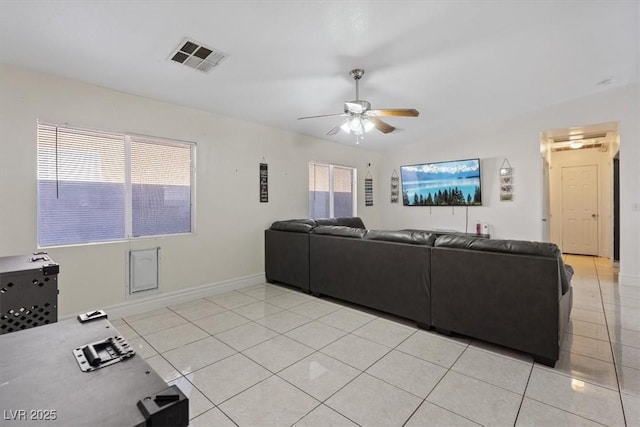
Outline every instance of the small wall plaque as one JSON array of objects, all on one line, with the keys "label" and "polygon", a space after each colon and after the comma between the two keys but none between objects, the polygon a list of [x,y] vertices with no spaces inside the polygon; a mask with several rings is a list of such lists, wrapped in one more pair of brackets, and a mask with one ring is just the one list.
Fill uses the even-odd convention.
[{"label": "small wall plaque", "polygon": [[368,171],[366,178],[365,179],[365,206],[373,206],[373,180],[371,175]]},{"label": "small wall plaque", "polygon": [[260,163],[259,175],[259,179],[260,203],[268,203],[268,164],[264,163]]}]

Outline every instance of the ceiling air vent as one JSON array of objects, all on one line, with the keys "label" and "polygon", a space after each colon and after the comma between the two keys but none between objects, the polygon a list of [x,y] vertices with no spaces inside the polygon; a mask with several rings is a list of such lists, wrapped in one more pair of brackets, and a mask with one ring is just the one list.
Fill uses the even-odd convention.
[{"label": "ceiling air vent", "polygon": [[187,66],[194,69],[204,72],[209,72],[223,61],[227,56],[225,53],[212,49],[192,40],[185,39],[174,51],[169,58],[170,60]]}]

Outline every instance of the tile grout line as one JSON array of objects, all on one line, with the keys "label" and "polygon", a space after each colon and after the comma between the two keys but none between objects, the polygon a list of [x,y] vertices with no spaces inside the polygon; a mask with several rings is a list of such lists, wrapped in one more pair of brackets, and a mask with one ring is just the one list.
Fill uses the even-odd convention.
[{"label": "tile grout line", "polygon": [[[336,358],[321,352],[323,354],[360,371],[356,376],[339,388],[332,393],[326,398],[321,402],[323,404],[361,376],[366,373],[365,371],[375,364],[390,353],[405,341],[415,334],[417,330],[411,334],[399,343],[394,347],[390,348],[389,351],[384,354],[375,361],[365,368],[366,369],[361,370],[352,366],[345,362],[337,359]],[[325,405],[329,408],[333,410],[337,413],[353,422],[358,425],[360,424],[328,405]],[[369,374],[366,374],[378,380],[383,382],[400,390],[406,392],[406,391],[392,384],[390,384],[383,380],[381,380]],[[375,317],[369,321],[361,326],[362,327],[379,317]],[[413,415],[413,411],[407,420]],[[347,335],[351,334],[350,331]],[[416,409],[419,408],[419,404]],[[365,339],[367,338],[359,337]],[[369,340],[367,341],[374,342]]]},{"label": "tile grout line", "polygon": [[[595,256],[590,259],[596,277],[596,281],[598,288],[599,302],[602,308],[602,312],[605,320],[605,325],[600,325],[605,327],[607,334],[609,346],[612,358],[612,362],[614,369],[617,387],[617,390],[593,382],[580,380],[590,384],[608,389],[617,393],[620,400],[623,420],[625,426],[627,425],[626,421],[626,417],[622,400],[621,392],[618,374],[616,367],[616,360],[613,351],[611,337],[608,325],[608,321],[606,312],[604,308],[604,301],[602,295],[602,288],[598,271],[598,268]],[[572,376],[562,372],[555,372],[558,374],[569,378],[573,378]],[[573,414],[597,423],[596,421],[575,413],[571,412]],[[588,356],[580,355],[595,360],[601,360]],[[539,402],[554,407],[554,406],[544,402]],[[584,321],[583,322],[596,324],[598,323]],[[558,409],[565,410],[562,408],[556,408]],[[586,337],[589,338],[596,339],[591,337]],[[605,342],[604,340],[598,340]]]},{"label": "tile grout line", "polygon": [[[408,353],[403,352],[403,351],[397,348],[408,339],[415,334],[421,330],[417,327],[413,332],[394,347],[391,347],[389,351],[384,354],[379,358],[363,370],[361,370],[348,364],[343,361],[336,358],[321,351],[322,349],[343,338],[348,335],[352,335],[354,336],[376,344],[381,344],[364,337],[353,334],[355,331],[371,323],[379,318],[381,319],[383,318],[372,315],[373,317],[365,323],[357,328],[350,332],[342,330],[343,329],[335,328],[342,332],[346,332],[344,335],[331,342],[327,344],[323,347],[319,349],[312,349],[315,351],[311,355],[315,353],[319,353],[323,355],[331,358],[341,363],[345,363],[346,365],[356,369],[361,372],[325,399],[319,402],[321,404],[313,408],[312,411],[319,406],[324,405],[344,417],[355,423],[355,422],[345,415],[330,407],[324,403],[329,399],[363,374],[366,374],[397,389],[410,394],[422,400],[421,402],[407,419],[404,424],[406,424],[419,408],[426,400],[427,398],[440,382],[449,371],[451,371],[464,376],[484,383],[490,385],[494,386],[496,385],[487,382],[458,372],[452,369],[452,368],[465,351],[470,348],[471,341],[466,344],[457,343],[465,347],[464,349],[452,364],[448,368],[444,366],[440,365],[436,363],[427,361],[428,363],[432,363],[437,366],[448,369],[443,375],[425,398],[422,398],[397,386],[377,377],[367,373],[366,370],[368,369],[390,353],[395,350],[407,355],[411,357],[415,357],[418,359],[425,360]],[[278,374],[288,367],[300,361],[297,361],[275,373],[270,370],[248,356],[243,353],[243,351],[239,351],[232,347],[237,352],[234,354],[240,354],[257,364],[268,371],[273,375],[249,387],[230,397],[223,402],[221,404],[243,392],[249,389],[271,377],[276,376],[316,400],[319,400],[315,397],[310,395],[306,392],[294,384],[291,383],[284,378],[279,376]],[[456,415],[462,417],[471,421],[475,423],[476,422],[462,415],[452,411],[446,408],[441,408]],[[313,321],[317,321],[327,326],[336,327],[319,321],[319,319],[312,319],[305,324],[309,323]],[[334,311],[334,312],[343,308],[358,310],[351,307],[343,306]],[[277,331],[273,331],[279,334],[277,335],[288,337],[284,334]],[[513,392],[512,391],[499,386],[495,386],[509,392]],[[251,348],[261,344],[266,341],[261,342],[256,344],[248,348]],[[441,339],[447,341],[445,338],[436,336],[435,338]],[[205,394],[194,385],[193,386],[204,395]],[[248,319],[251,323],[256,323],[256,321]],[[220,361],[220,360],[207,365],[209,366]],[[220,359],[223,360],[234,355],[230,355],[225,358]],[[507,356],[497,355],[501,357],[508,358]],[[221,410],[223,409],[217,408],[226,415],[228,415]],[[225,309],[228,311],[233,311],[233,309]],[[297,342],[299,341],[293,339],[293,338],[287,337],[289,338]],[[219,407],[212,402],[211,402],[215,407]],[[285,309],[282,311],[288,311],[291,309]],[[160,355],[166,360],[162,354],[158,353]],[[301,343],[299,343],[305,345],[307,344]],[[479,351],[483,351],[480,348]],[[440,407],[439,405],[433,404],[435,405]],[[370,315],[370,313],[365,313]],[[188,378],[184,377],[186,378],[188,382]],[[332,313],[328,313],[328,315]],[[304,325],[300,325],[299,327]],[[230,330],[235,328],[231,328]],[[214,338],[216,337],[212,335]],[[199,369],[203,369],[203,367]],[[177,368],[176,371],[181,372],[177,370]]]},{"label": "tile grout line", "polygon": [[[226,412],[224,412],[222,408],[218,407],[221,405],[240,394],[253,387],[265,381],[270,378],[274,377],[274,376],[287,383],[319,402],[319,404],[314,407],[309,413],[314,410],[318,407],[325,404],[323,403],[336,393],[354,380],[361,375],[365,371],[362,371],[355,377],[334,393],[322,401],[311,395],[294,384],[291,383],[284,378],[281,377],[277,374],[292,365],[287,366],[276,373],[270,371],[270,370],[248,356],[232,347],[231,348],[237,352],[232,355],[230,355],[220,360],[224,360],[229,357],[239,354],[245,357],[255,363],[259,366],[268,371],[271,375],[264,379],[242,390],[230,397],[221,402],[217,405],[210,400],[201,390],[186,377],[182,373],[180,377],[183,377],[196,389],[207,398],[207,400],[214,405],[215,409],[216,408],[228,418],[232,420]],[[327,407],[358,425],[360,425],[345,415],[328,406]],[[273,331],[279,334],[276,336],[283,336],[287,338],[291,339],[301,344],[306,346],[307,344],[301,343],[294,339],[286,336],[286,335],[277,331]],[[312,348],[314,351],[311,355],[317,352],[322,354],[328,357],[332,357],[325,354],[318,350]],[[334,342],[342,338],[347,335],[352,334],[348,331],[346,334],[331,342]],[[373,316],[373,318],[361,326],[361,327],[371,322],[377,318]],[[256,344],[248,348],[254,347],[264,342],[264,341]],[[263,326],[258,324],[254,321],[249,319],[251,323],[255,323],[260,326]],[[206,366],[210,366],[220,361],[219,360]],[[340,360],[333,358],[341,363],[346,363]],[[310,318],[310,321],[304,324],[309,323],[314,320]],[[289,311],[289,309],[283,309],[283,311]],[[332,344],[330,343],[321,348],[327,347],[326,346]],[[162,354],[158,353],[162,357],[166,360]],[[168,363],[175,368],[167,359]],[[231,309],[227,309],[227,311],[234,311]],[[292,308],[303,303],[290,307]],[[307,412],[301,419],[308,414]],[[297,361],[291,364],[299,363]],[[349,367],[351,365],[345,364]],[[176,369],[177,372],[181,372],[180,371]],[[387,353],[381,357],[384,357]],[[378,362],[376,361],[372,365]],[[234,329],[233,327],[229,330]],[[204,369],[205,367],[199,368]],[[342,330],[341,330],[343,332],[347,332]],[[221,339],[220,341],[224,343]],[[356,369],[360,371],[357,367]],[[211,335],[212,336],[215,338],[215,336]],[[299,327],[304,325],[300,325]],[[238,424],[234,422],[234,424]],[[298,422],[299,420],[295,421]],[[239,325],[242,326],[244,325]],[[329,326],[331,325],[326,325]],[[297,328],[292,328],[295,329]],[[307,347],[311,348],[308,346]],[[198,371],[193,371],[196,372]]]},{"label": "tile grout line", "polygon": [[[289,384],[295,388],[306,394],[320,403],[313,408],[299,419],[294,422],[292,426],[298,422],[319,407],[323,405],[357,425],[360,426],[360,424],[325,403],[328,400],[362,375],[369,367],[376,363],[382,358],[386,356],[389,352],[393,351],[393,347],[386,353],[370,365],[364,370],[354,367],[343,361],[322,352],[321,349],[326,347],[348,335],[352,335],[352,333],[321,322],[324,325],[332,327],[346,333],[346,334],[332,341],[319,349],[314,349],[315,351],[308,356],[301,359],[302,360],[316,353],[320,353],[324,356],[328,357],[357,370],[359,373],[338,389],[322,400],[318,399],[296,385],[277,374],[297,363],[301,361],[299,360],[284,368],[273,375]],[[362,325],[355,329],[356,330],[368,324],[379,317],[374,316],[374,317]],[[298,342],[300,342],[283,334],[279,334]],[[311,321],[319,321],[317,318]],[[342,308],[350,308],[346,306]],[[327,314],[328,315],[334,312],[332,312]],[[360,337],[358,337],[364,339],[366,338]],[[299,343],[305,345],[307,344],[301,343]]]},{"label": "tile grout line", "polygon": [[[195,389],[208,401],[214,406],[208,410],[203,412],[202,414],[198,414],[198,417],[209,411],[214,408],[219,410],[224,416],[230,420],[236,425],[238,425],[230,416],[218,406],[222,404],[256,385],[261,383],[274,376],[277,376],[284,381],[286,381],[275,373],[272,372],[268,369],[255,361],[236,349],[230,346],[229,347],[236,352],[212,363],[202,367],[195,371],[189,372],[188,374],[184,374],[175,366],[160,352],[150,343],[143,337],[145,336],[139,334],[139,337],[145,341],[149,346],[155,350],[157,354],[149,357],[157,356],[157,355],[176,371],[179,375],[178,377],[168,382],[163,380],[167,385],[171,382],[175,382],[183,378]],[[264,379],[240,391],[232,396],[217,404],[210,400],[208,396],[193,383],[186,375],[189,375],[214,364],[231,357],[236,355],[239,354],[245,357],[258,365],[269,372],[271,375]],[[213,335],[199,327],[199,326],[190,320],[181,315],[172,309],[168,306],[166,306],[167,310],[171,313],[173,313],[188,322],[184,324],[192,324],[192,325],[206,333],[209,336],[193,342],[201,341],[210,337],[216,338],[219,341],[228,346],[225,342],[217,338]],[[134,328],[124,319],[122,319],[123,322],[130,327],[136,332],[139,332]],[[231,311],[235,313],[232,309],[226,307],[220,306],[226,310],[224,311]],[[151,332],[152,333],[158,332],[170,329],[174,326],[157,331]],[[260,326],[263,326],[258,324],[255,321],[248,319],[250,323],[255,323]],[[215,302],[211,301],[206,298],[202,298],[211,302],[215,304]],[[285,335],[275,331],[279,335],[283,336]],[[314,408],[314,409],[322,404],[322,402]],[[168,352],[175,349],[171,349],[166,351]],[[237,313],[235,314],[245,317]],[[312,397],[314,396],[310,396],[316,400],[319,400]],[[233,327],[228,330],[234,329]],[[239,306],[235,308],[243,307]],[[283,309],[284,311],[289,309]],[[263,342],[254,345],[258,345]],[[305,390],[300,390],[303,392]],[[198,418],[194,417],[193,419]],[[272,329],[266,328],[270,330]],[[221,333],[225,331],[219,332]],[[183,346],[179,346],[178,348]]]},{"label": "tile grout line", "polygon": [[609,330],[608,317],[604,307],[604,304],[602,296],[602,287],[600,281],[600,276],[597,265],[594,258],[593,260],[600,297],[605,321],[605,325],[607,333],[609,340],[609,346],[612,356],[614,368],[615,376],[618,390],[618,395],[622,412],[623,421],[625,426],[627,425],[626,415],[625,411],[624,404],[622,397],[622,390],[620,386],[620,380],[618,370],[618,365],[616,359],[612,341],[611,340],[611,334]]},{"label": "tile grout line", "polygon": [[[249,389],[273,377],[276,377],[306,394],[315,400],[319,402],[319,404],[315,406],[314,407],[309,413],[314,410],[318,407],[324,404],[314,397],[310,395],[303,390],[299,388],[285,379],[281,377],[276,373],[274,373],[256,361],[255,361],[246,355],[241,352],[243,351],[239,351],[238,352],[234,347],[230,347],[237,351],[232,355],[228,356],[229,357],[239,354],[245,357],[251,361],[269,372],[271,375],[264,379],[242,390],[230,397],[221,402],[217,405],[209,400],[207,396],[199,390],[214,406],[216,408],[224,415],[231,420],[234,424],[239,425],[219,406]],[[275,331],[265,326],[261,325],[257,323],[253,320],[250,320],[250,322],[255,323],[260,326],[262,326],[278,334],[277,336],[283,336],[285,337],[293,340],[294,339],[289,337],[288,337],[284,334],[277,331]],[[248,348],[254,347],[257,345],[261,344],[263,342],[259,343],[258,343],[253,346],[252,346]],[[288,307],[287,309],[283,309],[283,311],[290,311]],[[307,345],[303,343],[299,343],[299,342],[295,340],[294,341],[298,342],[298,343],[306,346]],[[310,321],[305,323],[305,324],[309,323],[314,320],[312,318]],[[301,419],[305,417],[308,413],[303,415]],[[218,362],[214,362],[214,363],[206,366],[210,366]],[[288,367],[286,367],[281,370],[277,372],[280,372]],[[297,305],[289,308],[292,308],[301,304],[297,304]],[[314,349],[313,348],[314,352],[315,352],[319,351]],[[301,420],[296,420],[296,424],[299,421]],[[262,301],[266,302],[266,299]],[[301,325],[297,327],[303,326],[304,325]],[[230,311],[234,311],[232,310],[228,309]],[[221,339],[220,341],[224,343]],[[312,347],[307,346],[307,347],[311,348]],[[293,362],[295,363],[299,362],[298,360],[297,362]],[[298,327],[292,329],[292,330],[297,328]],[[197,388],[195,385],[193,386]]]},{"label": "tile grout line", "polygon": [[520,403],[513,425],[515,426],[517,423],[526,395],[527,389],[529,385],[535,364],[535,362],[532,362],[526,385],[525,385]]},{"label": "tile grout line", "polygon": [[314,354],[319,353],[355,369],[361,372],[337,390],[324,399],[322,400],[312,395],[287,379],[278,374],[288,368],[284,368],[273,375],[310,397],[319,402],[320,403],[306,413],[292,424],[292,426],[308,415],[319,407],[323,405],[359,426],[360,424],[333,408],[325,404],[325,402],[365,372],[357,368],[351,366],[342,361],[324,353],[319,350],[315,350],[313,353],[298,361],[289,366],[289,367]]},{"label": "tile grout line", "polygon": [[605,426],[609,426],[607,424],[603,424],[603,423],[592,419],[585,416],[581,414],[569,411],[561,407],[553,405],[553,404],[546,402],[540,400],[532,397],[526,397],[529,399],[536,402],[549,407],[554,408],[567,413],[589,421],[589,422]]},{"label": "tile grout line", "polygon": [[[366,373],[365,371],[375,364],[391,352],[410,337],[418,331],[416,330],[411,334],[394,347],[390,348],[389,351],[384,354],[379,358],[363,370],[352,366],[347,363],[332,356],[324,353],[319,350],[314,351],[335,360],[359,371],[360,372],[351,379],[320,402],[318,406],[323,405],[349,420],[360,426],[360,424],[350,418],[346,415],[333,408],[325,403],[332,397],[338,393],[354,381],[361,376]],[[396,388],[406,393],[406,391],[392,384],[390,384],[385,381],[371,375],[366,374],[376,379]],[[303,392],[309,395],[309,394],[294,384],[276,374],[280,378]],[[370,321],[364,324],[355,330],[360,328],[380,317],[374,317]],[[347,335],[353,335],[351,332],[346,332],[348,333],[339,338],[333,341],[334,342],[342,338]],[[332,343],[330,343],[321,348],[325,348]],[[320,400],[315,397],[310,395],[313,399]],[[367,340],[363,336],[358,338],[361,338]],[[316,408],[312,409],[309,413],[317,408],[317,405]],[[358,337],[356,334],[354,336]],[[369,340],[367,341],[374,342]],[[309,414],[307,413],[305,416]],[[301,420],[297,420],[297,422]]]},{"label": "tile grout line", "polygon": [[[466,346],[464,350],[460,353],[454,362],[448,367],[446,371],[429,392],[422,400],[422,401],[416,408],[403,424],[404,427],[408,422],[415,414],[422,405],[426,402],[429,397],[442,381],[448,373],[453,371],[451,369],[469,347],[471,343],[470,341]],[[464,416],[434,403],[427,402],[443,409],[456,415],[466,419],[476,424],[480,424]],[[444,367],[440,365],[436,364],[438,366]]]},{"label": "tile grout line", "polygon": [[[247,357],[239,351],[225,343],[224,341],[220,340],[211,334],[207,331],[201,328],[196,324],[192,321],[186,318],[167,306],[166,308],[171,312],[182,318],[192,325],[206,333],[209,336],[193,342],[197,342],[211,337],[216,339],[222,343],[228,346],[236,352],[234,353],[200,368],[198,370],[192,371],[187,374],[183,374],[181,370],[180,370],[160,352],[150,343],[142,336],[140,337],[143,339],[156,351],[158,356],[159,356],[165,361],[178,373],[179,373],[179,377],[175,379],[165,383],[173,382],[177,381],[182,377],[208,401],[214,406],[205,413],[214,408],[218,409],[224,416],[230,419],[233,423],[237,425],[221,408],[212,401],[210,399],[205,393],[196,386],[193,382],[189,380],[186,375],[192,374],[200,370],[233,356],[237,354],[241,354],[246,357]],[[232,310],[222,306],[219,306],[225,309],[225,311],[232,311]],[[167,352],[175,349],[176,348],[165,351]],[[184,345],[180,346],[175,348],[183,347]],[[165,329],[162,330],[171,329],[169,328]],[[211,302],[215,304],[212,300]],[[240,393],[244,391],[243,389]],[[230,330],[234,328],[230,328]],[[221,333],[226,331],[222,331]],[[199,416],[203,414],[199,414]]]},{"label": "tile grout line", "polygon": [[215,405],[211,408],[203,412],[189,421],[189,427],[192,423],[191,422],[213,410],[216,409],[227,419],[234,425],[238,427],[241,427],[224,412],[221,410]]}]

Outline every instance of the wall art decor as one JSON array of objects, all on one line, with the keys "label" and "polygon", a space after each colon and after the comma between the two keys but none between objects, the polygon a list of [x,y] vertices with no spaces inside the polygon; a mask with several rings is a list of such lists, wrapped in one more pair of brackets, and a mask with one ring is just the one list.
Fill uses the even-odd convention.
[{"label": "wall art decor", "polygon": [[499,177],[500,181],[500,201],[513,201],[513,170],[507,159],[505,158],[500,169],[500,173]]},{"label": "wall art decor", "polygon": [[398,175],[396,170],[394,169],[391,177],[390,184],[390,202],[393,203],[399,203],[399,175]]}]

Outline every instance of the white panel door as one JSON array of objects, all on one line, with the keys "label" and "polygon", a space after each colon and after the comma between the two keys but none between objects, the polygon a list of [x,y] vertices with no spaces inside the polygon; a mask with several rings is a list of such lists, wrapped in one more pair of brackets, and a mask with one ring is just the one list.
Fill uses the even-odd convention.
[{"label": "white panel door", "polygon": [[598,165],[562,167],[562,240],[563,252],[568,253],[586,255],[598,255],[597,231],[598,227]]}]

